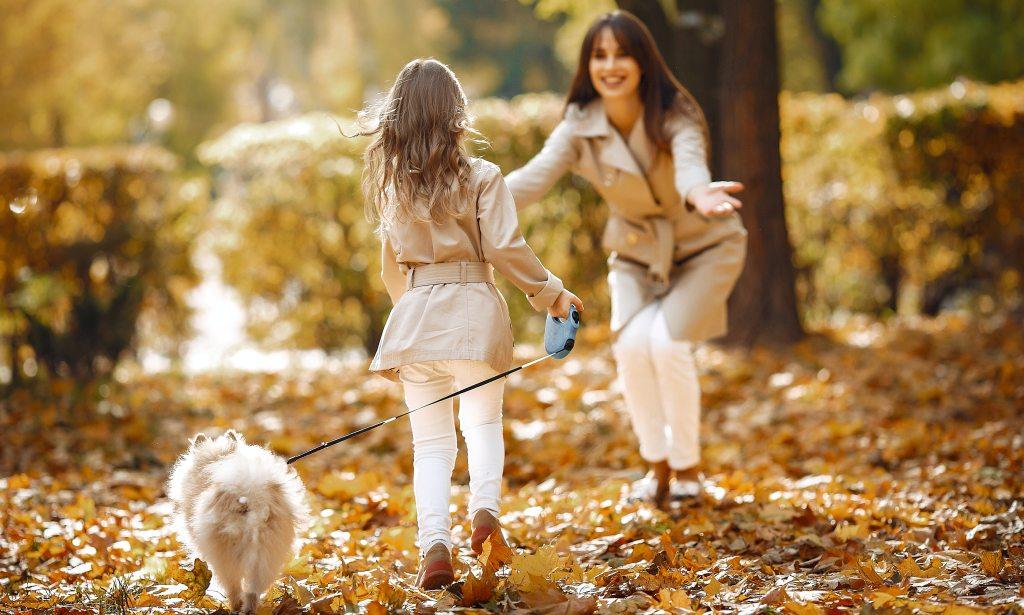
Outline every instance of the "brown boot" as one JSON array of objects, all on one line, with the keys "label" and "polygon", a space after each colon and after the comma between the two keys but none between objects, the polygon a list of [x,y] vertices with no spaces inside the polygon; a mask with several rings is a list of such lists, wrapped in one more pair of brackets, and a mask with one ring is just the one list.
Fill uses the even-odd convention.
[{"label": "brown boot", "polygon": [[451,556],[447,547],[442,543],[434,543],[424,555],[420,563],[420,567],[416,582],[417,586],[426,590],[433,590],[442,588],[454,582],[454,573]]},{"label": "brown boot", "polygon": [[651,464],[651,470],[656,483],[653,498],[654,503],[660,507],[667,503],[670,491],[671,480],[672,472],[667,461],[662,460]]},{"label": "brown boot", "polygon": [[500,522],[494,515],[485,509],[480,509],[474,516],[472,523],[471,548],[475,554],[480,555],[482,552],[484,543],[489,536],[497,529],[502,540],[504,539],[500,534]]}]

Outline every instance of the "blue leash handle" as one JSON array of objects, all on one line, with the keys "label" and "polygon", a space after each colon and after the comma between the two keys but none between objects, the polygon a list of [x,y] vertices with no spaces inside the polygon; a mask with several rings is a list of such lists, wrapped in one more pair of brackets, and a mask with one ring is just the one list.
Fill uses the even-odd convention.
[{"label": "blue leash handle", "polygon": [[564,359],[574,347],[576,337],[581,321],[579,313],[575,307],[571,305],[568,317],[564,319],[556,318],[548,314],[546,319],[544,340],[546,352],[550,353],[557,359]]}]

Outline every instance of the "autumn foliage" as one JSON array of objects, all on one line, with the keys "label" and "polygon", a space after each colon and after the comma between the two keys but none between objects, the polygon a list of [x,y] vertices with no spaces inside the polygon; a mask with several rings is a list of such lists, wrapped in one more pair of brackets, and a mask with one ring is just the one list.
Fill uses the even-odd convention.
[{"label": "autumn foliage", "polygon": [[[700,502],[677,502],[667,512],[628,498],[630,483],[643,473],[601,326],[589,326],[572,356],[516,375],[508,384],[505,408],[506,469],[502,516],[508,544],[492,536],[479,559],[469,552],[465,460],[456,467],[455,511],[458,583],[448,590],[424,593],[413,586],[416,558],[409,423],[397,422],[299,462],[317,520],[300,553],[268,595],[266,613],[506,611],[529,613],[604,613],[729,610],[821,613],[842,611],[960,613],[1019,609],[1024,598],[1024,524],[1020,409],[1024,403],[1024,342],[1017,315],[982,318],[948,315],[936,319],[894,321],[887,326],[861,319],[824,331],[789,350],[727,351],[710,345],[698,351],[705,407],[703,425],[707,496]],[[143,606],[177,614],[224,607],[204,564],[187,560],[168,526],[170,508],[161,488],[169,465],[195,431],[234,428],[286,455],[401,410],[400,388],[380,378],[367,378],[362,361],[336,371],[244,375],[140,376],[111,391],[108,416],[71,425],[59,421],[52,405],[22,397],[0,403],[0,425],[5,437],[0,484],[0,611],[127,612]],[[523,347],[521,359],[532,358],[536,349]]]}]

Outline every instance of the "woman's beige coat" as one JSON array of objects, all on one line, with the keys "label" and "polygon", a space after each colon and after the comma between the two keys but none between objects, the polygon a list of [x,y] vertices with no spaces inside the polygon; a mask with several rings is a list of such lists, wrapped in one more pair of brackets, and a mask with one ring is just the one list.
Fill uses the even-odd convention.
[{"label": "woman's beige coat", "polygon": [[382,278],[394,304],[370,369],[392,379],[401,365],[433,360],[464,359],[485,361],[499,372],[511,366],[513,341],[507,303],[491,282],[453,282],[408,288],[410,273],[418,266],[439,263],[489,263],[526,294],[532,306],[540,312],[552,305],[563,289],[562,282],[545,268],[525,241],[519,228],[515,204],[498,167],[491,163],[473,158],[469,190],[471,199],[463,216],[436,222],[398,222],[382,236]]},{"label": "woman's beige coat", "polygon": [[684,201],[692,188],[711,182],[701,129],[683,116],[670,117],[666,127],[671,139],[671,155],[657,149],[647,136],[643,121],[636,122],[627,140],[609,123],[602,102],[599,97],[582,108],[573,103],[542,149],[530,162],[505,178],[519,209],[539,200],[561,176],[570,170],[588,180],[610,206],[610,218],[603,242],[606,248],[635,242],[644,235],[630,230],[645,227],[661,232],[663,249],[672,251],[668,281],[653,279],[649,268],[612,254],[609,263],[609,283],[612,301],[611,329],[617,333],[643,306],[660,297],[670,333],[677,340],[700,341],[723,335],[727,330],[726,301],[742,269],[746,250],[746,232],[737,213],[723,218],[706,218]]}]

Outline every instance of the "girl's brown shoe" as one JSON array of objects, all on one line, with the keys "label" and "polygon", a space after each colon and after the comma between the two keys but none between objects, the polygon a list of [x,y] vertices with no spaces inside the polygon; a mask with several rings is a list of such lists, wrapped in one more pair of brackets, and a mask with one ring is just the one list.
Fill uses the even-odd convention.
[{"label": "girl's brown shoe", "polygon": [[472,523],[471,548],[476,555],[482,554],[484,542],[496,530],[500,531],[500,522],[494,515],[485,509],[480,509],[474,516]]},{"label": "girl's brown shoe", "polygon": [[451,555],[447,547],[442,543],[434,543],[424,555],[420,563],[420,567],[416,582],[417,586],[426,590],[433,590],[442,588],[454,582],[455,578],[452,562]]}]

